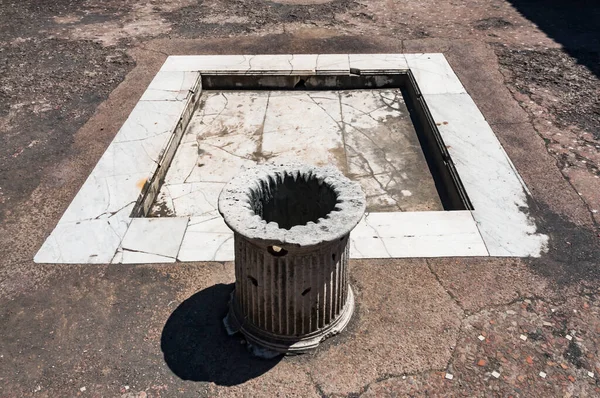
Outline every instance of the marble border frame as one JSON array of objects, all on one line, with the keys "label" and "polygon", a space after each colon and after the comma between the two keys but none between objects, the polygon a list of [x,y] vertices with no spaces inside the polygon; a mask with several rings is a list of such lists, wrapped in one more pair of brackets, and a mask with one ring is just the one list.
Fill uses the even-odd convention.
[{"label": "marble border frame", "polygon": [[161,175],[165,173],[194,110],[201,90],[201,74],[247,75],[346,75],[351,73],[412,73],[419,90],[445,144],[475,210],[459,211],[368,213],[352,233],[351,253],[353,258],[492,256],[538,257],[546,250],[548,237],[538,232],[534,221],[528,212],[527,189],[489,125],[453,71],[442,53],[420,54],[337,54],[185,56],[169,56],[59,221],[34,258],[35,263],[164,263],[180,261],[233,261],[232,234],[218,225],[206,231],[196,229],[199,222],[192,217],[140,218],[131,216],[137,206],[147,206],[145,199],[157,192]]}]

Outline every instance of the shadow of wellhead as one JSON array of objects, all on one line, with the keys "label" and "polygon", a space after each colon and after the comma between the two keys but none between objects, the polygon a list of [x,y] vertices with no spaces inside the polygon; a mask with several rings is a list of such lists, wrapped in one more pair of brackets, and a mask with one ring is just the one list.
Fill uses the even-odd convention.
[{"label": "shadow of wellhead", "polygon": [[258,358],[251,355],[243,341],[238,338],[229,336],[226,332],[222,321],[227,312],[229,297],[234,285],[218,284],[198,292],[180,304],[170,316],[163,329],[161,340],[161,347],[165,361],[171,370],[179,377],[185,380],[213,382],[218,385],[229,386],[240,384],[266,373],[278,363],[282,357],[267,360]]}]

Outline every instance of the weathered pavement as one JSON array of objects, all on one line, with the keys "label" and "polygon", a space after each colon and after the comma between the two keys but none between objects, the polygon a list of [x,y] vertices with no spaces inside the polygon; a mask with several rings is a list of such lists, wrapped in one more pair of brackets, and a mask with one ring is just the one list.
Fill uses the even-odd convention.
[{"label": "weathered pavement", "polygon": [[[0,0],[0,397],[35,396],[378,396],[592,396],[600,394],[600,100],[600,11],[590,2],[495,0],[421,1],[417,2],[297,0],[198,1],[192,0],[136,1]],[[31,260],[168,54],[408,52],[443,52],[489,122],[533,194],[531,206],[541,229],[551,237],[550,252],[540,259],[459,259],[354,261],[351,266],[359,307],[347,332],[310,355],[267,361],[251,360],[239,340],[226,337],[220,325],[234,274],[231,263],[194,263],[144,266],[36,265]]]}]

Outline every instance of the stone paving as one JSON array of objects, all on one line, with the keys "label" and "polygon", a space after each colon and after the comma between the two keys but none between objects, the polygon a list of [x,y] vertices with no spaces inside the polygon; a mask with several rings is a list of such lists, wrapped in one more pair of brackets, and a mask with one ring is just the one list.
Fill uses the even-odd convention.
[{"label": "stone paving", "polygon": [[[128,398],[186,396],[378,396],[599,396],[600,283],[598,142],[598,64],[600,17],[594,4],[492,0],[382,2],[378,1],[161,1],[24,1],[16,3],[0,0],[0,367],[0,397],[113,396]],[[243,341],[225,336],[221,323],[234,275],[231,262],[142,265],[34,265],[32,258],[118,130],[168,54],[291,53],[377,52],[384,53],[443,52],[496,134],[531,192],[530,208],[550,238],[550,251],[540,259],[463,259],[351,261],[350,267],[359,307],[346,332],[325,344],[314,354],[263,361],[249,358]]]}]

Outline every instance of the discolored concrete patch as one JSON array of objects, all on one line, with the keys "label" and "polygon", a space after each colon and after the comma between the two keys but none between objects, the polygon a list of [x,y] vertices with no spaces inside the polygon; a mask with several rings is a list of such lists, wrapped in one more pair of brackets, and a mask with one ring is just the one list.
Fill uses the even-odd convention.
[{"label": "discolored concrete patch", "polygon": [[459,341],[447,372],[453,375],[452,381],[446,378],[446,372],[428,372],[391,378],[371,384],[363,396],[368,397],[419,396],[431,393],[441,396],[482,396],[488,394],[497,396],[596,396],[600,391],[598,376],[600,362],[597,353],[599,325],[597,295],[572,298],[560,306],[539,300],[526,300],[478,313],[466,318],[463,324]]},{"label": "discolored concrete patch", "polygon": [[[124,78],[126,73],[134,66],[133,60],[123,51],[108,50],[97,44],[86,42],[74,47],[67,40],[34,38],[3,46],[3,61],[0,65],[0,75],[6,76],[0,87],[0,127],[3,132],[0,136],[0,220],[20,201],[26,198],[40,182],[44,169],[62,159],[71,147],[75,133],[93,113],[97,107]],[[31,52],[38,54],[35,61],[38,67],[32,68],[32,60],[28,57]]]},{"label": "discolored concrete patch", "polygon": [[556,292],[546,279],[531,271],[526,263],[527,259],[495,258],[485,260],[474,258],[454,258],[452,259],[428,259],[427,261],[438,279],[444,287],[457,301],[463,309],[469,313],[473,313],[483,309],[509,302],[525,297],[543,297],[556,298]]},{"label": "discolored concrete patch", "polygon": [[356,322],[338,342],[333,342],[331,346],[317,352],[313,361],[308,362],[311,375],[325,395],[333,394],[342,395],[360,392],[371,381],[385,376],[419,372],[428,369],[444,369],[450,357],[458,332],[462,311],[436,281],[423,260],[389,261],[371,260],[367,261],[352,261],[351,266],[357,305]]}]

